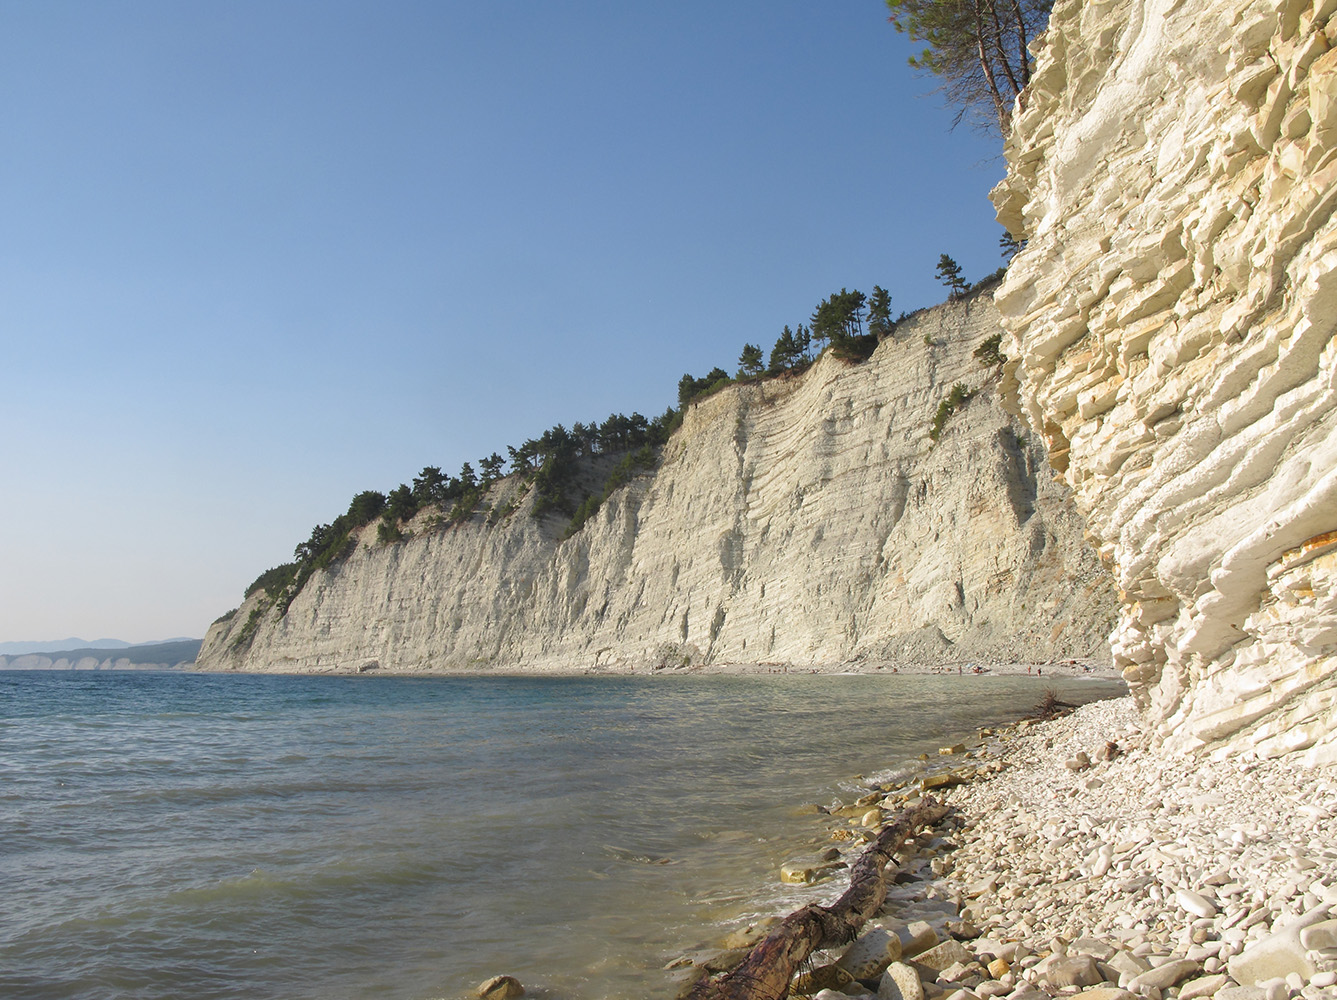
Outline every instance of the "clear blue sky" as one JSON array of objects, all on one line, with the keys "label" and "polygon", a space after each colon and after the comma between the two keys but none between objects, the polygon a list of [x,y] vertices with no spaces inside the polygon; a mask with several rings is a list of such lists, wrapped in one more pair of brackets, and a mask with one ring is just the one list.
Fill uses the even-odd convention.
[{"label": "clear blue sky", "polygon": [[933,265],[948,251],[974,280],[998,267],[998,228],[985,195],[1003,172],[995,139],[950,126],[953,115],[906,64],[910,45],[889,26],[880,0],[457,2],[0,0],[0,471],[0,640],[112,636],[134,641],[203,633],[260,571],[286,560],[315,523],[332,520],[362,488],[386,491],[431,464],[449,471],[562,423],[665,410],[683,373],[735,367],[745,341],[769,349],[784,325],[804,322],[818,301],[841,287],[890,289],[894,314],[941,300]]}]

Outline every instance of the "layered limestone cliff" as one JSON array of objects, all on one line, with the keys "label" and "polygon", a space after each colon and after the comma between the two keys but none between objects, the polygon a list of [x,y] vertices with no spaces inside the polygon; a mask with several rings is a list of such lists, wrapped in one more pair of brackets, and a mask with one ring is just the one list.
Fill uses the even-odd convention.
[{"label": "layered limestone cliff", "polygon": [[[418,515],[407,542],[378,545],[374,525],[364,530],[351,557],[312,578],[282,617],[255,594],[229,619],[211,627],[198,661],[202,668],[267,670],[584,669],[737,662],[828,664],[857,660],[902,663],[1034,660],[1102,654],[1116,605],[1112,585],[1084,540],[1081,518],[1047,467],[1040,441],[1000,407],[995,375],[971,357],[979,342],[998,332],[996,311],[987,295],[935,308],[910,319],[866,363],[850,365],[826,356],[804,374],[729,388],[691,407],[653,472],[614,494],[576,536],[561,542],[562,520],[534,520],[515,477],[493,486],[492,504],[503,509],[519,498],[515,512],[450,528],[431,528],[429,514]],[[958,381],[980,390],[947,421],[936,444],[928,434],[939,403]]]},{"label": "layered limestone cliff", "polygon": [[1171,746],[1304,754],[1312,762],[1337,760],[1337,349],[1337,50],[1337,0],[1059,0],[1038,53],[1035,77],[1008,143],[1008,176],[994,194],[1001,222],[1028,241],[998,292],[1012,379],[1031,425],[1041,430],[1121,587],[1122,611],[1112,650],[1139,702]]}]

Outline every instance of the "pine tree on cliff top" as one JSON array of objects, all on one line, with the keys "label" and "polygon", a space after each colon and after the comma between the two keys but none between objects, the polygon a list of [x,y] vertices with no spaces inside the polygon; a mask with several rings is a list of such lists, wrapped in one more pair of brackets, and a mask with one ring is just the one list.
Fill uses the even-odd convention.
[{"label": "pine tree on cliff top", "polygon": [[963,276],[963,269],[954,259],[945,253],[941,254],[936,269],[936,275],[939,281],[950,288],[950,298],[958,298],[968,290],[969,286]]},{"label": "pine tree on cliff top", "polygon": [[927,44],[919,54],[908,59],[911,66],[939,77],[948,101],[959,108],[954,125],[967,118],[1006,135],[1010,129],[1013,105],[1030,79],[1031,66],[1027,46],[1047,24],[1053,0],[886,0],[890,21],[898,31]]}]

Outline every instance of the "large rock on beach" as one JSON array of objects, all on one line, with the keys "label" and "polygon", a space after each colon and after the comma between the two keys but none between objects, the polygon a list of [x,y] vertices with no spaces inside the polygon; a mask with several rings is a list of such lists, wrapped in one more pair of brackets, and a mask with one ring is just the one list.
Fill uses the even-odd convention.
[{"label": "large rock on beach", "polygon": [[898,935],[881,927],[873,926],[851,944],[840,957],[837,964],[851,973],[855,979],[864,980],[877,978],[891,962],[899,960],[902,954],[902,942]]},{"label": "large rock on beach", "polygon": [[[914,957],[936,946],[940,939],[939,933],[928,920],[912,920],[907,923],[897,922],[891,926],[902,942],[902,955],[906,957]],[[949,915],[943,914],[941,919],[945,922]]]},{"label": "large rock on beach", "polygon": [[924,992],[919,973],[910,965],[900,962],[892,962],[880,980],[877,994],[878,1000],[924,1000]]},{"label": "large rock on beach", "polygon": [[913,963],[938,973],[955,964],[967,964],[975,960],[975,955],[971,950],[956,940],[948,940],[913,956]]},{"label": "large rock on beach", "polygon": [[1201,963],[1185,958],[1166,962],[1134,977],[1129,988],[1134,992],[1143,992],[1151,989],[1164,990],[1201,971]]},{"label": "large rock on beach", "polygon": [[1297,928],[1288,928],[1272,934],[1254,943],[1241,953],[1229,960],[1228,969],[1230,976],[1242,985],[1258,985],[1274,979],[1284,979],[1292,973],[1297,974],[1306,981],[1319,971],[1301,940],[1301,930]]},{"label": "large rock on beach", "polygon": [[1104,977],[1098,968],[1096,959],[1092,956],[1081,954],[1055,956],[1037,966],[1037,971],[1046,985],[1055,989],[1064,989],[1070,987],[1089,987],[1098,985],[1104,981]]}]

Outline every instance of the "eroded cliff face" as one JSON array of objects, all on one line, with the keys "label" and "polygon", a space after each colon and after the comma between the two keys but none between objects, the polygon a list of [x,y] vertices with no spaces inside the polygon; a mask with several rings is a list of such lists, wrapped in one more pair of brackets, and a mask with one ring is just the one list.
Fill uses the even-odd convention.
[{"label": "eroded cliff face", "polygon": [[[830,664],[858,659],[897,663],[1033,660],[1103,654],[1116,603],[1110,579],[1083,541],[1084,527],[1065,488],[1054,482],[1038,439],[1003,409],[988,370],[970,356],[981,341],[998,331],[996,310],[986,296],[946,305],[911,318],[864,364],[848,365],[826,356],[804,375],[731,388],[692,406],[655,471],[614,494],[576,536],[561,542],[562,520],[535,521],[526,502],[493,525],[482,514],[460,527],[433,530],[421,514],[403,544],[376,544],[374,525],[365,530],[352,557],[311,579],[282,618],[251,596],[232,618],[211,628],[198,661],[203,669],[352,670],[374,662],[382,669],[583,669],[735,662]],[[938,404],[957,381],[981,390],[947,422],[936,444],[928,434]],[[494,486],[493,504],[503,508],[520,488],[513,478]]]},{"label": "eroded cliff face", "polygon": [[1030,241],[997,293],[1013,384],[1032,426],[1041,429],[1121,587],[1122,608],[1112,652],[1139,701],[1170,745],[1280,754],[1302,750],[1311,762],[1337,760],[1337,416],[1334,408],[1337,311],[1337,61],[1337,0],[1083,0],[1059,0],[1038,54],[1034,81],[1008,143],[1008,178],[994,193],[1001,222]]}]

